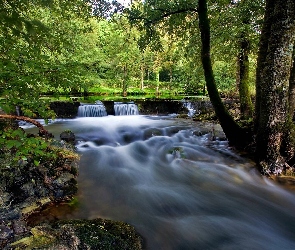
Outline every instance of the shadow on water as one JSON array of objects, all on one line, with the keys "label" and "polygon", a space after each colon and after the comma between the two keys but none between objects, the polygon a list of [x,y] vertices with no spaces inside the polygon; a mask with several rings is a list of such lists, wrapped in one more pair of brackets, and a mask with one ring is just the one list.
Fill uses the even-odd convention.
[{"label": "shadow on water", "polygon": [[202,133],[202,128],[195,123],[164,117],[128,116],[109,117],[79,118],[72,120],[64,120],[51,124],[49,130],[57,134],[66,129],[70,129],[76,134],[78,151],[81,153],[78,200],[80,205],[72,212],[67,214],[67,218],[95,218],[99,217],[125,221],[133,225],[145,240],[147,249],[180,249],[295,249],[295,195],[259,175],[251,162],[240,157],[230,150],[226,141],[210,141],[210,133],[202,136],[195,136]]}]

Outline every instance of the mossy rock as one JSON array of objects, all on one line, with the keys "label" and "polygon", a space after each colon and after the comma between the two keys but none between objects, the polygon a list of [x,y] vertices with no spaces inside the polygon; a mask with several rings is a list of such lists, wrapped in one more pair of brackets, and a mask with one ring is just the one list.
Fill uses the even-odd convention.
[{"label": "mossy rock", "polygon": [[74,249],[81,250],[79,249],[108,250],[142,250],[142,239],[136,232],[134,228],[126,223],[102,219],[95,219],[93,220],[78,220],[60,221],[50,225],[37,226],[31,230],[32,236],[24,238],[16,242],[11,245],[12,249],[48,249],[52,250],[61,249]]},{"label": "mossy rock", "polygon": [[82,248],[89,247],[92,249],[116,249],[121,250],[126,249],[142,249],[141,244],[141,239],[135,231],[133,227],[123,222],[120,222],[102,219],[96,219],[91,221],[85,220],[79,220],[59,222],[58,224],[62,229],[66,229],[67,232],[72,229],[80,240]]}]

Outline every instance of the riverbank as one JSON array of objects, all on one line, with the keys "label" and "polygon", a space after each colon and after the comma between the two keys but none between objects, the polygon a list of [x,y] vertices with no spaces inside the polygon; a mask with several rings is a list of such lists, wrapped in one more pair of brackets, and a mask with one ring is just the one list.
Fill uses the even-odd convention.
[{"label": "riverbank", "polygon": [[[37,225],[32,225],[31,217],[36,216],[45,209],[60,204],[68,204],[69,207],[74,206],[75,201],[74,197],[77,193],[78,188],[77,179],[79,172],[79,157],[73,145],[73,141],[74,135],[66,131],[61,134],[61,141],[50,139],[45,139],[32,134],[27,134],[21,130],[10,130],[11,127],[17,127],[13,121],[6,120],[0,124],[8,134],[7,141],[8,144],[14,140],[23,138],[33,143],[45,143],[42,148],[47,154],[39,153],[42,157],[38,161],[34,160],[36,156],[16,157],[18,153],[15,146],[1,148],[0,155],[0,246],[1,249],[74,249],[103,249],[114,244],[114,249],[141,249],[141,239],[135,231],[134,228],[126,223],[100,219],[92,220],[50,221],[46,219],[42,221]],[[35,145],[31,144],[19,144],[15,141],[16,146],[20,145],[23,147]]]}]

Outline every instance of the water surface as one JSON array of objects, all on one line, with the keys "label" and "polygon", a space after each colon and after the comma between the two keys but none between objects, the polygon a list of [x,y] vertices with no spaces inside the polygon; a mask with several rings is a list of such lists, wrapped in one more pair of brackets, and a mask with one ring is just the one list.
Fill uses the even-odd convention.
[{"label": "water surface", "polygon": [[253,163],[240,157],[230,149],[225,141],[211,141],[212,134],[200,136],[202,130],[193,122],[161,117],[131,116],[108,116],[95,118],[82,118],[58,121],[48,126],[49,130],[58,136],[61,131],[69,129],[76,133],[78,150],[81,154],[80,173],[78,181],[80,207],[68,218],[86,218],[91,219],[99,217],[125,221],[133,225],[144,238],[146,249],[154,250],[215,249],[295,249],[295,195],[272,182],[260,176],[255,169]]}]

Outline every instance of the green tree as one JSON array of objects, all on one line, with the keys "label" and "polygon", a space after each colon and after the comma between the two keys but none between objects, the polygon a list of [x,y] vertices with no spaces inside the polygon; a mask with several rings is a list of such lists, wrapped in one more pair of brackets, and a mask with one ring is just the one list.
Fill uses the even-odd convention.
[{"label": "green tree", "polygon": [[[250,119],[253,115],[253,106],[250,94],[250,86],[254,86],[255,81],[252,75],[254,75],[254,64],[250,62],[255,62],[258,45],[260,27],[263,17],[264,5],[264,1],[258,0],[254,0],[250,1],[246,0],[241,0],[237,1],[218,1],[218,6],[216,3],[213,9],[213,13],[210,14],[211,20],[212,52],[214,59],[223,60],[234,69],[235,69],[234,65],[236,61],[236,83],[240,99],[241,119]],[[216,71],[215,74],[217,76]]]},{"label": "green tree", "polygon": [[126,19],[123,17],[118,16],[111,20],[106,20],[100,21],[101,28],[100,33],[100,43],[105,56],[106,61],[108,65],[109,74],[108,78],[113,78],[112,81],[118,82],[120,87],[122,88],[122,94],[126,96],[127,92],[129,83],[133,77],[139,76],[140,72],[140,62],[141,56],[139,48],[136,41],[138,35],[136,29],[130,27]]},{"label": "green tree", "polygon": [[[72,81],[75,77],[72,70],[76,64],[68,61],[67,54],[71,50],[72,38],[68,35],[70,30],[72,30],[71,34],[81,33],[85,31],[87,14],[90,8],[83,1],[77,0],[70,3],[66,2],[50,1],[37,1],[33,3],[25,0],[23,1],[2,1],[0,29],[1,52],[0,59],[1,72],[0,73],[0,84],[5,101],[4,107],[7,112],[12,112],[17,105],[21,106],[24,113],[29,116],[33,116],[35,111],[44,118],[52,116],[53,112],[49,112],[48,105],[44,100],[40,100],[40,94],[47,89],[52,88],[57,91],[60,86],[66,87],[72,84]],[[77,22],[82,22],[84,19],[84,24],[78,27]]]}]

